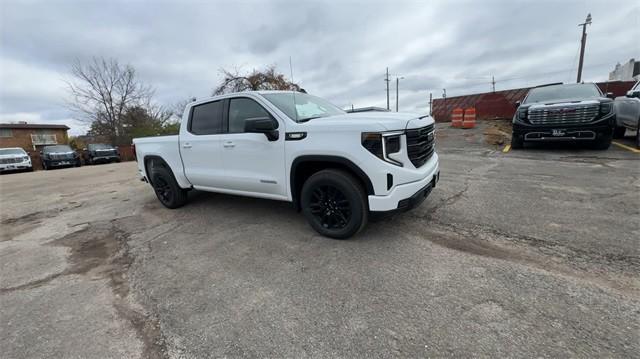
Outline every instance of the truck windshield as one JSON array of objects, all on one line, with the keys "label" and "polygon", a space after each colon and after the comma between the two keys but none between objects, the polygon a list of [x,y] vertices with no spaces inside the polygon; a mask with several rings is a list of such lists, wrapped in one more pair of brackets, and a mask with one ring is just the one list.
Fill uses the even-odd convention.
[{"label": "truck windshield", "polygon": [[103,144],[90,144],[87,146],[88,150],[97,150],[108,149],[112,149],[113,147],[109,145]]},{"label": "truck windshield", "polygon": [[26,154],[24,150],[20,149],[0,149],[0,155],[22,155]]},{"label": "truck windshield", "polygon": [[74,151],[68,146],[64,145],[58,145],[56,146],[50,146],[44,147],[43,151],[46,152],[70,152]]},{"label": "truck windshield", "polygon": [[263,94],[261,95],[292,119],[297,122],[304,122],[316,118],[345,114],[347,113],[324,99],[303,93],[295,92],[283,92],[281,93],[273,93]]},{"label": "truck windshield", "polygon": [[535,88],[530,91],[524,103],[531,103],[544,102],[562,99],[582,99],[599,97],[602,95],[595,84],[571,84],[569,85],[560,85]]}]

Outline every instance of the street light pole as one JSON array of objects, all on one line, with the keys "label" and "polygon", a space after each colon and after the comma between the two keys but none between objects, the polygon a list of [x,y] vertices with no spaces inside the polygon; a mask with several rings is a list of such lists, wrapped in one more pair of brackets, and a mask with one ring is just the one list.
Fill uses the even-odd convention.
[{"label": "street light pole", "polygon": [[577,77],[577,83],[581,83],[583,64],[587,33],[586,35],[586,26],[591,24],[592,22],[592,18],[590,13],[589,13],[584,23],[578,25],[578,26],[582,26],[582,34],[581,43],[580,56]]}]

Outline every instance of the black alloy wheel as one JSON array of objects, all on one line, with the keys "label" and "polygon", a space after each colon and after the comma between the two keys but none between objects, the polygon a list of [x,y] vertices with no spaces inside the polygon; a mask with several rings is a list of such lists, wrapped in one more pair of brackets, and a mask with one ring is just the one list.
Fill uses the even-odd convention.
[{"label": "black alloy wheel", "polygon": [[321,235],[336,239],[346,239],[356,234],[366,226],[368,214],[367,196],[361,183],[352,175],[346,171],[335,169],[326,169],[315,173],[304,182],[300,198],[300,204],[304,215],[311,227]]},{"label": "black alloy wheel", "polygon": [[179,186],[170,170],[163,166],[156,166],[151,171],[151,183],[157,197],[164,206],[171,209],[177,208],[183,206],[187,201],[187,191],[179,187]]},{"label": "black alloy wheel", "polygon": [[331,185],[324,185],[314,189],[312,193],[312,198],[309,204],[310,210],[313,215],[323,228],[332,229],[342,229],[350,222],[352,212],[350,202],[343,193],[337,188]]}]

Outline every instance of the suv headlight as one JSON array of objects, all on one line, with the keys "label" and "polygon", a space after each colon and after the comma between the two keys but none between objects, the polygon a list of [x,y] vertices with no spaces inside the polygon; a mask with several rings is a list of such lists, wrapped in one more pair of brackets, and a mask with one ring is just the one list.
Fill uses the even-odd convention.
[{"label": "suv headlight", "polygon": [[30,157],[28,156],[23,156],[22,160],[24,161],[22,162],[30,160]]},{"label": "suv headlight", "polygon": [[603,114],[607,114],[611,112],[613,107],[611,102],[606,102],[608,103],[601,103],[600,106],[600,113]]},{"label": "suv headlight", "polygon": [[396,131],[396,132],[366,133],[362,133],[362,146],[374,155],[384,161],[402,167],[402,163],[394,159],[388,157],[389,154],[400,152],[401,148],[401,137],[404,133]]},{"label": "suv headlight", "polygon": [[524,109],[519,109],[518,112],[518,118],[521,120],[526,120],[527,116],[527,110],[526,108]]}]

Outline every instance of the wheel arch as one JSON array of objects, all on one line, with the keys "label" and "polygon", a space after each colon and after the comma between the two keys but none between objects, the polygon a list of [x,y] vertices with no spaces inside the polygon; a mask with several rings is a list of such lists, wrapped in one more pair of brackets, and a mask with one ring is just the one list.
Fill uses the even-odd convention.
[{"label": "wheel arch", "polygon": [[374,188],[370,179],[362,169],[354,163],[348,159],[343,157],[326,155],[305,155],[295,158],[291,165],[290,178],[290,185],[292,201],[296,209],[300,210],[300,194],[304,183],[310,176],[319,171],[326,169],[341,169],[353,175],[363,187],[367,195],[374,195]]},{"label": "wheel arch", "polygon": [[168,169],[175,178],[175,174],[173,172],[171,168],[168,164],[161,156],[155,155],[146,155],[143,160],[146,177],[149,184],[153,185],[152,180],[151,172],[151,168],[156,165],[164,167]]}]

